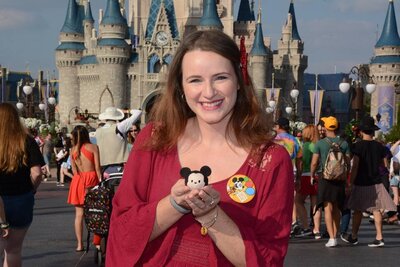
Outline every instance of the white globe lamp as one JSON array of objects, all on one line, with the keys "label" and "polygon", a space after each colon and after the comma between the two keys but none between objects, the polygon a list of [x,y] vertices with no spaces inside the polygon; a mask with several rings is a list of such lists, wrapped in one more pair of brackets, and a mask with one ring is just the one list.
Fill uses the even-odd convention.
[{"label": "white globe lamp", "polygon": [[45,108],[45,104],[44,103],[40,103],[39,105],[39,109],[43,111]]},{"label": "white globe lamp", "polygon": [[350,83],[346,82],[343,82],[339,84],[339,90],[343,93],[347,93],[350,89]]},{"label": "white globe lamp", "polygon": [[366,90],[369,94],[373,94],[371,93],[375,92],[376,88],[376,84],[370,83],[372,84],[367,84],[366,86]]},{"label": "white globe lamp", "polygon": [[48,99],[48,103],[52,105],[53,105],[57,102],[56,101],[55,97],[49,97]]},{"label": "white globe lamp", "polygon": [[27,85],[23,86],[23,91],[25,94],[26,95],[30,95],[31,94],[33,89],[32,88],[30,85]]},{"label": "white globe lamp", "polygon": [[24,106],[23,103],[19,102],[16,104],[16,106],[18,110],[22,110]]},{"label": "white globe lamp", "polygon": [[290,91],[290,95],[293,99],[297,99],[297,98],[299,95],[299,90],[297,89],[293,89]]},{"label": "white globe lamp", "polygon": [[285,108],[285,110],[287,114],[291,114],[293,110],[293,108],[289,106]]},{"label": "white globe lamp", "polygon": [[271,107],[273,109],[274,109],[276,105],[276,101],[274,100],[270,100],[268,103],[270,108]]}]

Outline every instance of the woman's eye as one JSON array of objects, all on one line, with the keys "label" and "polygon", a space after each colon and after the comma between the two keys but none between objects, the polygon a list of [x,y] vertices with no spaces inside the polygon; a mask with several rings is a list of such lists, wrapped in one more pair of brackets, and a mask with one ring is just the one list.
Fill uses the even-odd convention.
[{"label": "woman's eye", "polygon": [[197,83],[201,81],[200,79],[193,79],[189,80],[189,83]]},{"label": "woman's eye", "polygon": [[224,80],[228,78],[225,76],[217,76],[217,78],[215,79],[220,80]]}]

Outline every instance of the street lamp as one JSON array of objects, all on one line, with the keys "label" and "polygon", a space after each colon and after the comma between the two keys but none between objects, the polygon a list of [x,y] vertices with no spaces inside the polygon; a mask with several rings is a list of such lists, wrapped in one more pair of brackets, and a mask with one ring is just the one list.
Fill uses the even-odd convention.
[{"label": "street lamp", "polygon": [[[36,82],[35,81],[31,83],[27,82],[25,82],[25,84],[22,89],[23,92],[25,96],[26,111],[26,115],[27,117],[31,117],[32,116],[31,111],[31,106],[29,101],[29,97],[32,93],[33,92],[33,88],[31,87],[35,87]],[[17,92],[18,102],[16,105],[17,109],[21,111],[24,107],[24,104],[21,102],[20,97],[20,90],[19,88],[23,85],[24,81],[21,79],[18,83],[18,88]]]},{"label": "street lamp", "polygon": [[285,101],[289,104],[288,105],[285,109],[286,113],[290,115],[290,114],[294,114],[292,116],[292,121],[296,121],[297,106],[298,98],[300,92],[299,91],[296,87],[296,83],[293,83],[293,87],[291,91],[290,92],[290,101]]},{"label": "street lamp", "polygon": [[363,109],[363,103],[364,91],[362,87],[362,81],[368,81],[367,85],[365,86],[365,90],[368,94],[372,94],[376,89],[376,85],[373,81],[372,77],[369,74],[369,69],[362,65],[358,67],[353,65],[349,73],[349,77],[354,75],[353,86],[349,82],[345,77],[339,85],[339,89],[342,93],[346,93],[350,91],[350,98],[348,108],[349,109],[351,103],[351,107],[355,112],[355,119],[358,120],[359,118],[359,114]]}]

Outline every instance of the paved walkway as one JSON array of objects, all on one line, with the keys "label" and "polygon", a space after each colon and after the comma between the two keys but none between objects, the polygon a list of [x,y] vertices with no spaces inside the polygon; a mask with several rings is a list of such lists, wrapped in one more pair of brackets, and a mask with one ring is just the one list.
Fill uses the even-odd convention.
[{"label": "paved walkway", "polygon": [[[25,241],[23,251],[23,266],[34,267],[75,267],[88,267],[97,266],[94,262],[94,250],[89,251],[89,254],[75,253],[76,244],[73,226],[74,220],[74,207],[66,203],[68,191],[68,185],[64,187],[56,187],[55,177],[41,185],[37,194],[34,213],[34,220]],[[305,266],[309,267],[318,266],[330,267],[337,266],[345,267],[370,266],[393,266],[398,265],[398,256],[400,245],[400,225],[384,225],[384,235],[386,246],[382,248],[368,248],[367,243],[374,239],[374,227],[365,218],[360,230],[359,245],[351,247],[339,240],[339,246],[335,248],[325,248],[326,239],[316,240],[310,238],[294,239],[290,241],[289,249],[285,263],[286,267],[299,266]]]}]

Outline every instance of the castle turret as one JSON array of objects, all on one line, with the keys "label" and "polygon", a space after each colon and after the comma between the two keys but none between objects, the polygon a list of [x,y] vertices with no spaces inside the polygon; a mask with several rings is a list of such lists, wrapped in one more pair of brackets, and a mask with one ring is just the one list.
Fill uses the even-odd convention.
[{"label": "castle turret", "polygon": [[[98,94],[101,99],[99,99],[101,108],[100,112],[113,104],[118,108],[123,108],[127,107],[129,101],[127,96],[126,83],[127,64],[130,57],[130,47],[125,40],[127,29],[127,21],[122,15],[120,5],[118,0],[108,0],[106,9],[99,28],[99,39],[97,45],[96,54],[99,65],[100,88],[98,88]],[[102,94],[104,89],[108,86],[112,96],[108,94]],[[88,99],[87,105],[91,105],[94,106],[93,99]],[[95,106],[98,106],[97,102]]]},{"label": "castle turret", "polygon": [[251,77],[258,96],[261,102],[263,101],[264,91],[267,85],[268,78],[266,74],[271,72],[268,68],[268,60],[269,52],[264,43],[264,39],[263,34],[261,22],[261,10],[259,10],[255,35],[253,46],[250,52],[250,69]]},{"label": "castle turret", "polygon": [[241,0],[239,7],[239,10],[237,19],[234,23],[234,34],[236,37],[236,42],[238,42],[241,36],[245,37],[245,45],[247,50],[250,50],[253,46],[256,28],[256,22],[254,17],[254,13],[251,8],[250,5],[249,0]]},{"label": "castle turret", "polygon": [[94,27],[94,21],[91,9],[90,1],[87,1],[85,10],[84,25],[84,34],[85,46],[88,51],[88,54],[93,54],[93,49],[92,38]]},{"label": "castle turret", "polygon": [[81,59],[83,51],[85,48],[84,43],[82,18],[82,8],[77,4],[75,0],[69,0],[66,17],[62,28],[59,35],[60,44],[56,49],[56,63],[59,73],[59,106],[60,120],[63,125],[68,124],[68,116],[71,109],[75,106],[79,105],[79,85],[76,64]]},{"label": "castle turret", "polygon": [[216,1],[214,0],[204,0],[203,5],[203,14],[200,21],[200,25],[198,27],[199,30],[209,30],[214,29],[219,30],[223,30],[223,25],[218,15],[216,5]]},{"label": "castle turret", "polygon": [[297,102],[297,110],[301,115],[303,99],[302,85],[303,85],[304,72],[308,65],[308,57],[303,54],[304,48],[304,43],[301,39],[298,31],[293,0],[291,0],[287,20],[282,29],[282,33],[281,38],[278,42],[278,51],[274,52],[273,59],[275,78],[276,83],[283,89],[281,90],[279,104],[282,108],[285,104],[282,98],[283,98],[288,102],[290,98],[290,91],[296,83],[300,92]]},{"label": "castle turret", "polygon": [[396,107],[396,97],[395,90],[400,81],[400,38],[398,32],[394,5],[393,0],[389,0],[389,4],[384,24],[381,35],[375,46],[374,55],[370,63],[370,74],[377,85],[377,87],[371,98],[371,115],[375,116],[380,113],[381,118],[378,124],[382,132],[386,133],[395,124],[397,112],[395,111],[400,107]]}]

